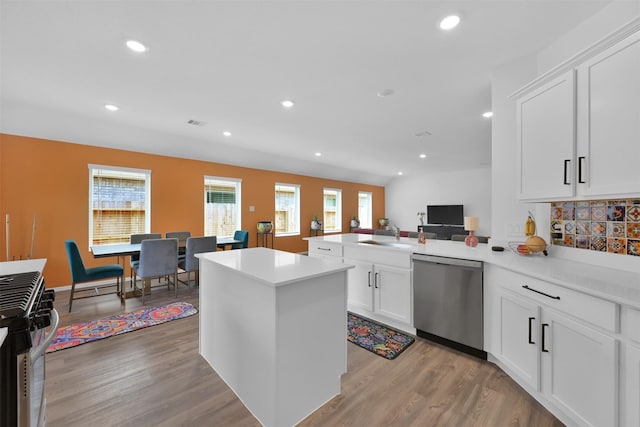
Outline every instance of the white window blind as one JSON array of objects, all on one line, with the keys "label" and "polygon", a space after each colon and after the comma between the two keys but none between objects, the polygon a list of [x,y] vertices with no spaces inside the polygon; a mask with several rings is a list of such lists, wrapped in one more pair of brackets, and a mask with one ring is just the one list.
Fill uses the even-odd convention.
[{"label": "white window blind", "polygon": [[300,222],[299,218],[300,206],[300,186],[289,184],[275,184],[275,231],[276,235],[294,235],[300,233]]},{"label": "white window blind", "polygon": [[358,192],[358,218],[360,222],[360,227],[365,228],[372,228],[372,193],[368,192]]},{"label": "white window blind", "polygon": [[204,182],[204,204],[205,208],[204,217],[205,221],[204,226],[206,236],[211,236],[230,237],[234,235],[235,231],[241,229],[241,199],[240,195],[241,185],[241,180],[230,178],[205,177]]},{"label": "white window blind", "polygon": [[89,165],[89,181],[90,192],[89,215],[89,246],[129,242],[131,234],[148,233],[150,229],[150,184],[151,172],[147,170],[142,170],[96,165]]},{"label": "white window blind", "polygon": [[340,232],[342,224],[341,197],[341,190],[337,189],[330,189],[324,188],[323,205],[323,220],[324,218],[323,227],[325,232]]}]

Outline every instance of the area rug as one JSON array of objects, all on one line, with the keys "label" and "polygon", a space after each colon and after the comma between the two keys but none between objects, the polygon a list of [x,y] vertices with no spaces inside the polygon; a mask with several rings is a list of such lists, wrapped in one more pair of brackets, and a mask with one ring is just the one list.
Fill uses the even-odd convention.
[{"label": "area rug", "polygon": [[78,323],[59,328],[52,342],[47,349],[48,353],[73,347],[93,341],[102,339],[186,317],[196,314],[197,310],[193,305],[185,302],[177,302],[168,305],[147,309],[141,309],[133,312],[116,315],[94,321]]},{"label": "area rug", "polygon": [[395,358],[416,340],[410,336],[370,320],[348,312],[347,325],[348,334],[347,339],[351,342],[358,345],[363,348],[383,357],[390,360]]}]

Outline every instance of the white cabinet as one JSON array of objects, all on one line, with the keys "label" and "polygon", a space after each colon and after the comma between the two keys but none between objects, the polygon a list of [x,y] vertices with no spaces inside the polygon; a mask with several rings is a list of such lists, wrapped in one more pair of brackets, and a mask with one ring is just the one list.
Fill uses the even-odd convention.
[{"label": "white cabinet", "polygon": [[412,324],[412,286],[411,253],[380,248],[356,247],[348,246],[344,248],[344,262],[356,266],[348,271],[348,307],[362,314],[383,322],[390,320],[392,325],[401,324],[409,328]]},{"label": "white cabinet", "polygon": [[564,199],[572,197],[574,189],[572,182],[575,146],[575,89],[574,72],[570,71],[518,99],[516,103],[517,113],[517,148],[519,169],[519,198],[525,200]]},{"label": "white cabinet", "polygon": [[485,288],[489,288],[493,319],[489,323],[491,339],[491,352],[501,365],[532,393],[561,411],[564,417],[572,420],[579,425],[602,426],[616,426],[618,417],[618,342],[614,336],[617,326],[617,306],[612,303],[488,264],[485,268]]},{"label": "white cabinet", "polygon": [[640,426],[640,347],[631,344],[627,344],[622,353],[622,360],[623,360],[621,377],[622,383],[621,421],[620,424],[625,427]]},{"label": "white cabinet", "polygon": [[342,257],[343,249],[342,245],[338,243],[332,242],[317,241],[310,240],[308,244],[308,255],[312,257],[336,261],[340,261]]},{"label": "white cabinet", "polygon": [[578,193],[588,196],[614,195],[619,196],[637,196],[640,192],[640,175],[636,170],[640,153],[640,32],[627,38],[583,63],[578,69],[578,90],[577,94],[579,102],[578,107]]},{"label": "white cabinet", "polygon": [[637,172],[637,160],[640,156],[640,55],[640,31],[630,35],[614,35],[589,48],[578,63],[568,61],[565,65],[570,70],[546,82],[549,77],[544,76],[516,93],[517,137],[519,174],[518,199],[527,201],[583,200],[595,197],[638,197],[640,193],[640,176]]}]

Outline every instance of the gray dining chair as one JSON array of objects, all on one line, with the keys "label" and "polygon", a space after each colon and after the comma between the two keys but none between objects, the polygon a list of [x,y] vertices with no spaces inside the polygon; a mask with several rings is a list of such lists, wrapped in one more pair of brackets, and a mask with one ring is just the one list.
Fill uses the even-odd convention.
[{"label": "gray dining chair", "polygon": [[177,297],[178,246],[178,239],[146,239],[141,242],[141,246],[139,262],[135,267],[136,278],[133,285],[134,291],[137,291],[137,278],[139,277],[142,281],[141,292],[142,304],[144,304],[145,285],[144,281],[156,278],[167,277],[167,289],[171,283],[170,277],[172,277],[175,290],[175,296]]},{"label": "gray dining chair", "polygon": [[395,232],[393,230],[377,229],[376,229],[374,233],[374,235],[395,236]]},{"label": "gray dining chair", "polygon": [[[469,235],[454,234],[450,237],[452,241],[460,241],[464,242],[466,238]],[[486,236],[478,236],[476,235],[477,238],[479,243],[488,243],[488,237]]]},{"label": "gray dining chair", "polygon": [[166,238],[175,238],[179,240],[178,257],[179,261],[184,259],[186,252],[186,248],[184,244],[189,237],[191,237],[191,231],[177,231],[175,232],[167,232],[165,235]]},{"label": "gray dining chair", "polygon": [[[144,239],[159,239],[162,237],[160,233],[148,233],[144,234],[134,234],[130,235],[130,244],[137,244],[141,243]],[[135,283],[135,268],[139,261],[139,254],[135,254],[130,256],[131,279],[131,283]]]},{"label": "gray dining chair", "polygon": [[[428,239],[437,239],[437,234],[432,232],[424,232],[425,238]],[[409,233],[408,237],[413,238],[418,238],[420,233],[418,232],[409,232]]]},{"label": "gray dining chair", "polygon": [[186,258],[178,262],[178,267],[182,270],[187,273],[187,281],[181,283],[185,283],[188,287],[191,279],[191,272],[195,272],[195,276],[194,280],[196,284],[198,283],[199,273],[199,260],[195,255],[200,253],[213,252],[217,251],[217,236],[206,236],[202,237],[191,237],[186,240]]}]

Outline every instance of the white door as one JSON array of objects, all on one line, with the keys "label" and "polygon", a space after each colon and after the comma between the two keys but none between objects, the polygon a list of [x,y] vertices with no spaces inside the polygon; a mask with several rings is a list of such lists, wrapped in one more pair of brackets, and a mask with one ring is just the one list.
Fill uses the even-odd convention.
[{"label": "white door", "polygon": [[580,424],[591,426],[615,426],[617,419],[617,340],[550,310],[544,310],[541,328],[540,347],[542,354],[543,391],[553,403],[575,418],[580,420]]},{"label": "white door", "polygon": [[355,268],[348,270],[348,306],[355,308],[369,311],[373,311],[373,264],[349,259],[345,259],[343,263],[355,265]]},{"label": "white door", "polygon": [[519,98],[516,103],[517,111],[517,138],[519,174],[519,200],[537,200],[564,199],[574,196],[574,183],[573,178],[575,147],[575,86],[574,72],[570,71],[562,76]]},{"label": "white door", "polygon": [[407,324],[412,324],[411,307],[411,295],[412,283],[411,270],[394,267],[376,265],[374,275],[374,301],[376,313],[389,317]]},{"label": "white door", "polygon": [[627,344],[623,356],[623,369],[621,377],[622,378],[624,387],[622,391],[621,418],[621,425],[625,427],[640,426],[640,348]]},{"label": "white door", "polygon": [[640,175],[638,171],[638,160],[640,156],[640,31],[591,59],[578,68],[578,170],[582,169],[577,193],[588,195],[602,195],[637,196],[640,192]]}]

